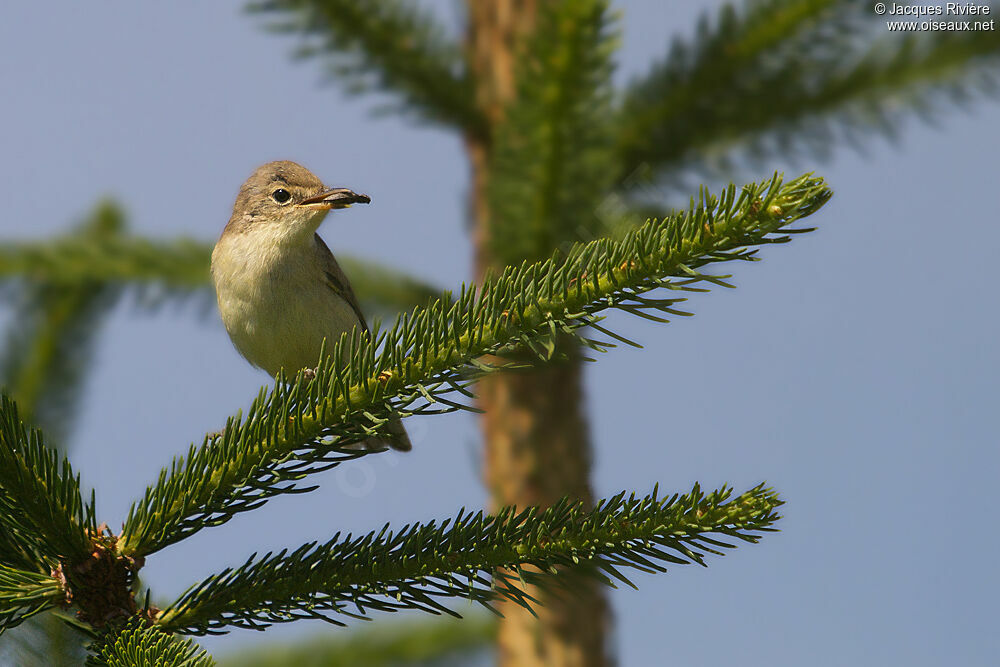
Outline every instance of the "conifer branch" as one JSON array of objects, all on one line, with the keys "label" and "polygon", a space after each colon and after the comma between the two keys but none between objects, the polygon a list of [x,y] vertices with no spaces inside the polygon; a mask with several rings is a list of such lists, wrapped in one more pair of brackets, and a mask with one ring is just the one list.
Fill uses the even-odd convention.
[{"label": "conifer branch", "polygon": [[211,246],[188,239],[169,241],[154,241],[125,233],[124,214],[114,202],[102,202],[89,217],[93,224],[105,221],[105,227],[98,233],[76,232],[44,242],[16,242],[0,245],[0,280],[7,282],[14,280],[47,284],[59,287],[72,287],[97,284],[128,284],[138,286],[159,286],[167,290],[187,291],[208,285]]},{"label": "conifer branch", "polygon": [[[104,316],[115,300],[114,292],[102,284],[84,281],[71,285],[24,279],[6,282],[5,293],[14,308],[0,362],[0,382],[17,405],[24,421],[44,427],[48,441],[57,445],[64,442],[76,410],[76,400],[90,360],[90,354]],[[114,206],[102,205],[74,230],[73,237],[80,239],[102,239],[118,233],[123,225],[121,213]],[[0,247],[0,283],[2,278],[3,258],[8,248]],[[38,267],[28,261],[23,270],[32,271]]]},{"label": "conifer branch", "polygon": [[501,596],[529,608],[534,602],[516,582],[551,586],[553,580],[543,575],[563,566],[611,585],[618,581],[634,586],[620,569],[666,572],[666,564],[706,564],[706,554],[722,555],[722,549],[736,547],[722,537],[753,543],[779,519],[776,509],[782,504],[774,492],[760,485],[731,500],[732,489],[725,488],[706,495],[696,486],[689,494],[659,498],[656,490],[645,498],[623,493],[599,503],[592,511],[566,499],[547,509],[506,510],[493,517],[462,512],[452,520],[407,526],[395,533],[388,526],[359,538],[337,535],[325,544],[309,543],[290,553],[267,554],[202,581],[158,617],[158,625],[169,631],[191,634],[218,633],[228,626],[256,629],[303,618],[319,618],[342,626],[342,618],[365,616],[372,611],[420,610],[435,614],[459,615],[440,602],[447,598],[465,598],[484,605]]},{"label": "conifer branch", "polygon": [[24,420],[44,427],[47,436],[57,447],[65,443],[72,422],[77,412],[77,403],[82,383],[90,364],[91,354],[104,317],[115,298],[109,289],[98,285],[80,285],[73,288],[61,288],[45,284],[12,287],[14,306],[4,347],[0,356],[0,383],[18,405]]},{"label": "conifer branch", "polygon": [[39,431],[27,429],[19,418],[16,405],[4,394],[0,399],[0,563],[30,571],[46,573],[60,560],[82,560],[91,553],[87,530],[96,533],[93,502],[85,504],[80,493],[79,477],[74,475],[68,460],[61,460],[57,452],[46,447]]},{"label": "conifer branch", "polygon": [[727,285],[722,277],[701,273],[697,269],[710,263],[754,257],[753,246],[789,240],[790,224],[817,211],[832,195],[822,180],[806,175],[784,185],[776,175],[770,182],[728,188],[718,199],[704,192],[686,213],[661,221],[653,220],[615,241],[604,239],[574,246],[565,258],[558,252],[547,261],[507,268],[499,277],[488,277],[482,292],[464,288],[456,301],[449,294],[400,318],[391,330],[368,337],[344,334],[310,380],[301,373],[289,384],[280,379],[268,394],[262,390],[245,415],[230,418],[221,436],[213,435],[173,464],[131,509],[118,547],[123,555],[142,557],[208,526],[222,524],[237,513],[258,507],[276,494],[308,491],[296,485],[304,476],[366,454],[349,446],[380,432],[392,412],[406,416],[465,408],[453,394],[471,395],[467,387],[480,375],[502,369],[479,361],[482,356],[534,352],[541,362],[552,358],[557,336],[571,336],[599,351],[614,344],[585,336],[580,329],[598,323],[601,311],[611,307],[661,322],[660,314],[685,314],[672,308],[681,298],[653,299],[643,295],[657,288],[704,292],[703,284]]},{"label": "conifer branch", "polygon": [[[131,235],[117,229],[112,233],[93,234],[76,233],[49,241],[0,244],[0,284],[9,290],[26,285],[44,285],[55,291],[78,290],[97,292],[103,287],[127,289],[135,294],[141,303],[154,304],[173,298],[189,298],[192,293],[203,293],[207,303],[212,299],[209,272],[212,245],[191,239],[155,240]],[[350,278],[360,300],[368,311],[395,314],[438,294],[439,290],[415,278],[372,261],[349,256],[337,258]],[[121,218],[122,214],[114,205],[105,202],[91,216],[97,220],[113,216]]]},{"label": "conifer branch", "polygon": [[25,620],[61,602],[64,595],[60,582],[54,577],[37,572],[26,571],[0,564],[0,635],[6,630],[15,627]]},{"label": "conifer branch", "polygon": [[286,667],[290,665],[321,665],[325,667],[399,667],[403,665],[447,665],[472,664],[472,658],[488,651],[496,633],[496,624],[492,617],[482,614],[470,614],[459,620],[447,616],[412,622],[377,623],[374,627],[352,627],[349,632],[332,636],[327,631],[316,637],[282,645],[273,644],[228,655],[219,662],[224,667]]},{"label": "conifer branch", "polygon": [[[6,281],[1,289],[10,302],[12,311],[0,365],[0,381],[17,405],[21,419],[44,430],[46,443],[60,452],[65,451],[74,419],[77,415],[82,387],[91,363],[92,352],[105,317],[117,299],[117,289],[97,283],[52,284],[43,280],[14,279]],[[25,622],[6,632],[0,646],[0,664],[76,665],[82,663],[85,657],[78,630],[54,613],[34,615],[48,606],[40,603],[28,608],[9,624]],[[97,239],[120,233],[124,226],[124,217],[115,206],[104,204],[96,208],[72,233],[78,239]],[[4,532],[0,540],[0,554],[13,554],[23,567],[34,568],[53,559],[43,557],[36,542]],[[52,575],[65,589],[65,575],[61,566]],[[47,571],[43,576],[46,588],[52,585]],[[63,607],[69,600],[61,595],[56,602]]]},{"label": "conifer branch", "polygon": [[435,18],[409,2],[397,0],[258,0],[249,4],[250,11],[285,16],[271,24],[276,31],[299,33],[309,42],[296,53],[301,57],[327,57],[335,80],[351,94],[377,89],[401,98],[392,109],[417,114],[421,119],[448,124],[467,134],[484,134],[485,124],[475,104],[473,90],[466,71],[460,47],[437,22]]},{"label": "conifer branch", "polygon": [[148,626],[142,620],[134,619],[128,623],[108,632],[105,636],[90,646],[91,655],[86,662],[87,667],[213,667],[216,663],[207,653],[191,640],[185,640],[168,634],[154,626]]},{"label": "conifer branch", "polygon": [[615,173],[607,167],[611,156],[611,59],[618,37],[612,34],[607,0],[564,0],[539,6],[538,25],[520,53],[515,79],[519,84],[515,99],[505,108],[493,145],[488,194],[491,213],[491,255],[499,265],[542,259],[561,243],[598,237],[596,211],[598,201],[610,188]]},{"label": "conifer branch", "polygon": [[858,145],[860,137],[875,131],[895,135],[890,118],[911,109],[923,115],[930,113],[934,93],[944,92],[956,101],[997,88],[996,64],[1000,56],[1000,32],[991,30],[923,33],[889,32],[884,17],[874,16],[870,5],[846,0],[766,0],[748,3],[744,12],[725,4],[713,25],[703,20],[694,47],[677,40],[667,57],[627,88],[616,127],[621,129],[616,142],[624,176],[645,165],[659,173],[684,166],[692,157],[715,153],[724,159],[728,150],[747,145],[756,156],[779,151],[786,156],[796,146],[822,158],[841,136]]}]

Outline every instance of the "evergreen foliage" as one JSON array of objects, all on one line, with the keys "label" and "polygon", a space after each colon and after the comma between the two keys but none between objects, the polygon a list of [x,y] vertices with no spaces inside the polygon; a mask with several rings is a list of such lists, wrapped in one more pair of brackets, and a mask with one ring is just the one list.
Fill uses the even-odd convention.
[{"label": "evergreen foliage", "polygon": [[848,0],[752,0],[739,5],[724,3],[713,21],[704,15],[693,42],[677,39],[663,59],[626,87],[622,94],[621,111],[614,124],[618,130],[616,144],[622,178],[643,170],[662,177],[701,161],[707,154],[724,164],[740,147],[749,147],[751,156],[792,155],[797,149],[821,158],[827,156],[837,140],[860,146],[874,129],[893,137],[899,114],[913,109],[925,117],[933,112],[936,93],[944,93],[959,103],[974,94],[995,92],[1000,54],[1000,32],[993,30],[967,31],[889,32],[884,18],[874,15],[870,4]]},{"label": "evergreen foliage", "polygon": [[716,534],[756,543],[759,532],[772,530],[780,503],[773,491],[760,486],[730,500],[731,488],[704,495],[697,486],[689,494],[660,498],[656,490],[647,497],[616,495],[589,511],[568,499],[544,510],[510,508],[494,516],[461,512],[452,520],[409,525],[394,533],[387,525],[362,537],[336,535],[326,544],[308,543],[289,553],[268,554],[203,580],[162,613],[158,622],[165,630],[194,634],[216,633],[229,626],[260,630],[274,623],[314,618],[338,624],[377,611],[416,609],[435,614],[458,615],[440,602],[448,598],[464,598],[486,606],[499,595],[529,608],[534,601],[517,582],[548,586],[560,580],[538,575],[571,566],[575,575],[591,575],[611,585],[616,580],[634,586],[620,569],[665,573],[664,564],[705,563],[704,555],[736,546],[718,539]]},{"label": "evergreen foliage", "polygon": [[[97,207],[83,226],[62,237],[42,242],[23,242],[0,245],[0,287],[11,292],[27,289],[27,295],[19,299],[29,304],[32,312],[41,311],[49,292],[68,300],[67,292],[88,294],[93,301],[104,290],[113,302],[123,292],[131,293],[137,303],[153,305],[169,300],[188,300],[194,295],[202,295],[208,305],[215,301],[210,288],[209,269],[212,244],[191,239],[153,240],[125,233],[124,213],[112,202],[104,202]],[[337,260],[352,277],[352,284],[365,307],[373,312],[394,314],[424,301],[440,291],[423,282],[377,263],[345,255]],[[44,346],[47,339],[40,332],[21,326],[15,333],[26,342],[8,345],[6,359],[23,359],[25,345]],[[52,325],[60,333],[68,328],[61,320]],[[13,373],[4,374],[10,387]]]},{"label": "evergreen foliage", "polygon": [[[2,610],[11,624],[65,599],[80,607],[81,619],[99,631],[106,615],[130,608],[163,631],[203,633],[297,619],[363,615],[372,610],[414,609],[453,614],[437,598],[465,597],[486,605],[499,594],[529,606],[533,601],[504,572],[516,572],[521,581],[543,581],[538,575],[564,566],[607,582],[628,580],[622,568],[662,572],[664,563],[704,562],[704,555],[732,545],[718,540],[714,533],[753,542],[774,523],[779,499],[761,486],[729,501],[729,489],[668,498],[616,496],[590,512],[568,501],[544,511],[512,508],[493,516],[461,514],[453,520],[340,539],[256,559],[202,582],[162,613],[130,603],[129,583],[146,556],[205,527],[218,524],[281,493],[308,491],[296,485],[304,475],[368,453],[350,447],[381,429],[390,412],[408,415],[446,412],[466,407],[452,395],[470,396],[467,386],[478,377],[524,363],[528,351],[538,363],[553,360],[555,338],[570,336],[599,352],[625,339],[600,326],[601,312],[611,307],[662,322],[661,314],[685,314],[674,307],[682,298],[651,298],[652,290],[705,291],[703,284],[726,285],[725,277],[701,272],[706,265],[734,259],[753,259],[758,245],[788,241],[792,223],[815,212],[831,196],[823,181],[806,175],[785,184],[776,176],[769,181],[726,190],[718,197],[703,192],[686,213],[647,223],[619,239],[578,244],[541,262],[510,267],[478,288],[463,288],[456,299],[448,294],[400,317],[391,329],[366,337],[345,334],[310,379],[300,373],[291,384],[282,379],[252,405],[246,418],[231,417],[223,434],[207,436],[204,445],[173,465],[133,508],[120,537],[107,535],[96,527],[92,501],[86,505],[68,463],[43,445],[40,434],[26,429],[10,400],[0,401],[0,443],[3,534],[9,542],[1,556],[7,567]],[[134,625],[106,644],[98,652],[113,665],[168,651],[179,660],[196,659],[167,640]],[[121,599],[91,598],[95,582],[122,582]],[[502,360],[490,365],[479,360],[488,353]],[[588,330],[600,331],[613,340],[598,340]],[[350,359],[348,365],[334,365],[331,359]]]},{"label": "evergreen foliage", "polygon": [[213,667],[216,663],[205,651],[189,640],[184,640],[168,634],[155,626],[150,627],[137,620],[133,620],[123,625],[112,629],[90,647],[91,653],[87,661],[87,667]]},{"label": "evergreen foliage", "polygon": [[[568,579],[542,576],[553,571],[629,584],[626,571],[662,572],[667,565],[696,563],[773,529],[781,500],[763,485],[732,498],[731,488],[669,496],[620,494],[588,510],[567,500],[548,509],[508,508],[492,516],[462,512],[450,519],[345,536],[247,560],[196,585],[163,611],[134,604],[133,577],[148,555],[282,494],[308,492],[304,477],[371,453],[353,447],[385,427],[388,414],[421,415],[467,409],[471,383],[486,374],[562,359],[555,341],[569,339],[598,352],[631,341],[601,326],[604,310],[616,309],[659,322],[678,311],[679,293],[730,285],[708,269],[717,262],[755,259],[760,245],[788,241],[794,223],[818,210],[831,196],[822,180],[806,175],[784,184],[778,177],[710,197],[704,190],[685,212],[646,222],[608,240],[601,204],[638,173],[661,180],[707,155],[725,159],[747,145],[754,156],[803,149],[823,158],[836,138],[861,139],[874,131],[890,132],[887,118],[904,110],[933,113],[934,92],[946,91],[956,101],[993,87],[1000,42],[997,31],[886,33],[865,4],[840,0],[751,0],[703,21],[693,44],[678,39],[662,61],[620,91],[611,86],[615,32],[607,0],[554,0],[541,6],[537,34],[516,47],[517,93],[494,123],[484,117],[464,50],[430,14],[403,0],[262,0],[250,8],[306,42],[299,55],[327,60],[338,82],[351,92],[375,90],[396,100],[396,108],[492,145],[488,200],[495,220],[491,251],[507,268],[452,297],[378,265],[344,260],[360,299],[405,314],[369,339],[357,331],[333,342],[313,375],[285,378],[172,464],[132,507],[121,535],[97,527],[93,496],[87,503],[68,461],[45,444],[33,421],[60,442],[68,428],[97,325],[122,294],[146,304],[207,294],[210,244],[188,240],[149,240],[126,233],[122,212],[106,202],[73,234],[47,242],[0,245],[0,287],[19,304],[0,368],[6,394],[0,401],[0,633],[49,608],[79,611],[78,625],[97,636],[89,664],[208,666],[212,658],[171,633],[205,634],[313,617],[337,624],[378,611],[416,610],[455,616],[447,601],[463,597],[486,606],[499,597],[534,604],[516,582],[540,583],[546,590]],[[80,582],[84,573],[98,594],[103,580],[115,604],[94,609]]]},{"label": "evergreen foliage", "polygon": [[46,447],[38,430],[27,430],[18,415],[16,405],[5,395],[0,400],[0,563],[15,566],[25,571],[46,573],[60,561],[84,559],[90,552],[91,548],[88,532],[96,532],[93,504],[82,501],[79,477],[74,475],[68,461],[62,459],[56,451]]},{"label": "evergreen foliage", "polygon": [[[69,282],[51,281],[33,271],[37,265],[29,263],[21,265],[29,274],[3,276],[0,290],[12,305],[13,315],[0,361],[0,382],[18,406],[21,419],[44,429],[48,446],[64,447],[78,411],[82,389],[102,323],[117,299],[117,287],[85,279]],[[83,637],[79,631],[52,614],[32,616],[14,630],[6,632],[0,646],[0,664],[61,666],[81,664],[85,657]],[[74,237],[99,242],[124,230],[124,219],[118,207],[106,202],[99,205],[74,231]],[[33,552],[25,562],[40,564],[47,559],[31,547],[32,541],[13,540],[16,548]],[[11,246],[0,247],[0,256],[6,256]],[[15,567],[25,567],[24,563],[13,562]]]},{"label": "evergreen foliage", "polygon": [[282,19],[273,19],[270,24],[274,31],[300,33],[305,44],[296,51],[299,58],[323,57],[328,60],[333,80],[352,93],[376,90],[401,98],[393,109],[413,114],[422,119],[447,124],[472,134],[486,130],[476,107],[460,46],[447,36],[434,17],[420,10],[415,3],[401,0],[261,0],[249,3],[250,11],[270,16],[281,15]]},{"label": "evergreen foliage", "polygon": [[310,639],[240,651],[219,659],[223,667],[338,667],[396,667],[413,664],[426,665],[469,665],[479,656],[485,655],[494,638],[496,627],[494,620],[487,615],[472,613],[459,620],[449,616],[429,617],[416,621],[379,623],[372,627],[355,627],[348,633],[325,634]]},{"label": "evergreen foliage", "polygon": [[65,442],[78,410],[79,390],[89,367],[94,346],[101,332],[104,318],[115,301],[114,291],[104,286],[87,284],[70,288],[42,283],[23,285],[12,298],[13,321],[17,323],[8,333],[5,347],[0,354],[0,381],[22,409],[26,420],[45,426],[47,437],[56,444]]},{"label": "evergreen foliage", "polygon": [[[64,441],[77,411],[76,402],[103,319],[116,299],[114,288],[87,276],[75,275],[68,280],[62,280],[44,272],[40,258],[53,246],[39,243],[39,253],[22,253],[11,244],[0,246],[0,291],[12,302],[14,326],[10,327],[0,358],[0,380],[8,393],[18,404],[24,419],[44,427],[50,442],[60,443]],[[75,228],[71,236],[87,243],[99,244],[119,234],[125,223],[118,207],[106,202],[98,206],[86,220]],[[14,269],[6,276],[4,269]]]},{"label": "evergreen foliage", "polygon": [[26,619],[50,607],[61,599],[65,595],[58,580],[46,574],[26,571],[0,564],[0,632],[17,626]]},{"label": "evergreen foliage", "polygon": [[[174,464],[130,511],[122,534],[121,552],[138,558],[146,556],[205,527],[219,525],[238,513],[258,507],[277,494],[306,491],[295,483],[303,477],[366,454],[350,446],[377,433],[392,412],[405,415],[462,408],[450,395],[471,395],[466,387],[477,377],[501,369],[478,360],[483,356],[532,351],[543,361],[554,353],[556,335],[570,335],[598,351],[612,345],[589,338],[581,329],[589,325],[618,340],[625,340],[599,326],[600,312],[611,307],[653,320],[667,321],[652,313],[685,314],[673,308],[683,298],[651,299],[643,294],[661,287],[682,291],[703,291],[702,284],[726,285],[722,277],[697,272],[701,266],[727,260],[752,258],[755,252],[748,247],[788,240],[789,224],[816,211],[831,195],[822,181],[805,175],[785,185],[777,178],[738,190],[731,186],[718,198],[706,194],[685,213],[639,227],[619,241],[601,240],[575,245],[565,257],[558,252],[545,262],[510,267],[480,290],[464,287],[456,300],[448,294],[399,318],[391,329],[368,337],[344,335],[310,379],[300,373],[290,384],[280,380],[269,393],[258,395],[245,416],[230,417],[221,436],[212,435]],[[334,366],[329,359],[350,359],[346,366]]]},{"label": "evergreen foliage", "polygon": [[490,167],[491,254],[500,265],[542,259],[562,244],[600,237],[599,203],[612,187],[615,174],[608,167],[612,154],[612,94],[610,76],[617,39],[610,26],[608,2],[603,0],[546,3],[540,7],[539,26],[518,59],[517,95],[505,111],[496,133],[493,163]]}]

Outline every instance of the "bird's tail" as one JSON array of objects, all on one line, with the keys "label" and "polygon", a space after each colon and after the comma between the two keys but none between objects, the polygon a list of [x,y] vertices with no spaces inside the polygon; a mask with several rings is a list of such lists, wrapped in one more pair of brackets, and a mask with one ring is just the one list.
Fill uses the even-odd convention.
[{"label": "bird's tail", "polygon": [[389,447],[398,451],[410,451],[412,447],[409,437],[399,417],[392,416],[388,424],[387,433],[381,437],[367,439],[364,444],[368,450],[376,451],[380,451]]}]

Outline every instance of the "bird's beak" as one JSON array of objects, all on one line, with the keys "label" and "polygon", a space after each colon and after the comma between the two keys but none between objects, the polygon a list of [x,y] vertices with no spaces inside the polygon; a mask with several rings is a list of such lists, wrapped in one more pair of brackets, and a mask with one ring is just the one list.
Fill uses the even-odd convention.
[{"label": "bird's beak", "polygon": [[346,208],[353,204],[358,203],[368,204],[372,200],[366,195],[357,193],[345,188],[335,188],[307,198],[296,205],[298,206],[319,209],[337,209]]}]

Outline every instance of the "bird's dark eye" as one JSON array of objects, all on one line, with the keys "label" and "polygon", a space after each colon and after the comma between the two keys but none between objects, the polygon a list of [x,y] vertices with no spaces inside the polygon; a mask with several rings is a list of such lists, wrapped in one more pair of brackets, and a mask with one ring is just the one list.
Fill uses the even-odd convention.
[{"label": "bird's dark eye", "polygon": [[278,203],[281,204],[287,203],[291,198],[291,194],[285,189],[280,188],[273,191],[271,195],[272,199]]}]

